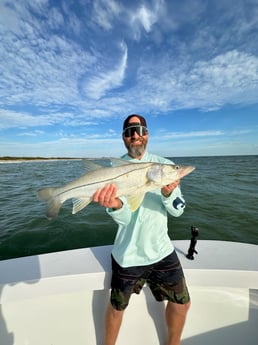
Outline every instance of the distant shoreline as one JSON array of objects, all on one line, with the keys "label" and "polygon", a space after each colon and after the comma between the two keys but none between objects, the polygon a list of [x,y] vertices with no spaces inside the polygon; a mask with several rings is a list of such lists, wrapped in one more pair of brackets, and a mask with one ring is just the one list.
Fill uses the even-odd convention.
[{"label": "distant shoreline", "polygon": [[[0,158],[0,164],[3,163],[14,163],[31,162],[35,162],[54,161],[63,161],[74,160],[76,161],[85,159],[82,157],[25,157],[7,156],[3,156],[1,157]],[[254,154],[248,154],[244,155],[240,154],[242,155],[224,155],[204,156],[185,156],[179,157],[181,156],[175,156],[173,157],[174,159],[179,158],[201,158],[222,157],[236,157],[243,156],[241,157],[256,156],[258,155]],[[172,158],[170,157],[165,157],[168,158]]]},{"label": "distant shoreline", "polygon": [[81,160],[82,158],[61,157],[48,157],[50,158],[42,157],[12,157],[6,156],[4,157],[0,157],[0,164],[3,163],[18,163],[36,161],[40,162],[45,161],[54,161],[71,160]]}]

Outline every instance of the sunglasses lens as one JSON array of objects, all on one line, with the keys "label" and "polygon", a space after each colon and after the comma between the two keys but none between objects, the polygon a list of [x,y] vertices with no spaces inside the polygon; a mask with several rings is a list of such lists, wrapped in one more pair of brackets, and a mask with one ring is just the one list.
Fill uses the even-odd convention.
[{"label": "sunglasses lens", "polygon": [[143,136],[147,134],[147,128],[143,126],[131,126],[133,127],[129,127],[124,130],[124,133],[125,137],[129,137],[134,136],[132,135],[136,132],[139,136]]}]

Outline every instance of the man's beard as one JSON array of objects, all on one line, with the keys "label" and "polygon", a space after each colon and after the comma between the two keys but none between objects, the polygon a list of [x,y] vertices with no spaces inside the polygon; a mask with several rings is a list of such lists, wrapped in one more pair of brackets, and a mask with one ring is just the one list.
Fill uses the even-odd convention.
[{"label": "man's beard", "polygon": [[129,156],[133,157],[131,158],[136,158],[140,157],[144,153],[146,148],[146,144],[144,143],[143,143],[140,145],[133,145],[133,143],[130,143],[127,147]]}]

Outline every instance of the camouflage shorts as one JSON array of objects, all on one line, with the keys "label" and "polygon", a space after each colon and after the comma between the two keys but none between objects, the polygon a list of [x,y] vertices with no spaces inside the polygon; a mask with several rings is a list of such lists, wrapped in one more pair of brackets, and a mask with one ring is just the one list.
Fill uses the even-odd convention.
[{"label": "camouflage shorts", "polygon": [[146,282],[151,290],[153,295],[157,301],[162,301],[166,300],[180,304],[185,304],[189,302],[190,298],[184,277],[182,268],[175,251],[174,252],[157,263],[151,265],[123,268],[112,258],[112,269],[113,271],[111,285],[111,303],[114,308],[118,310],[124,310],[128,305],[132,293],[137,293],[138,295]]}]

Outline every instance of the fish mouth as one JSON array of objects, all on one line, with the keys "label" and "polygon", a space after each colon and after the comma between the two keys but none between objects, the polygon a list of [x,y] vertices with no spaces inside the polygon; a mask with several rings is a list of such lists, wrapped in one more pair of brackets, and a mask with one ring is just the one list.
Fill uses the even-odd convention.
[{"label": "fish mouth", "polygon": [[181,178],[189,174],[196,169],[195,168],[194,166],[181,166],[180,177]]}]

